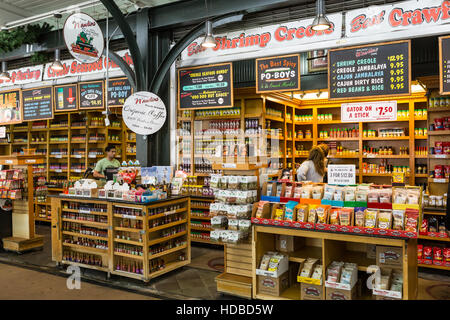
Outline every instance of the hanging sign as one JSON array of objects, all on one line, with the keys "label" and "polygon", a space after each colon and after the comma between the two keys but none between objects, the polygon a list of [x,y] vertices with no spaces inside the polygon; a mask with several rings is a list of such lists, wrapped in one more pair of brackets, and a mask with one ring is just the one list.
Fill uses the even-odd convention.
[{"label": "hanging sign", "polygon": [[22,90],[23,116],[23,121],[44,120],[49,119],[53,119],[53,108],[52,87],[44,87],[40,88]]},{"label": "hanging sign", "polygon": [[79,109],[102,109],[105,107],[104,100],[104,81],[95,81],[91,82],[78,83],[78,87]]},{"label": "hanging sign", "polygon": [[122,107],[126,100],[132,93],[132,88],[130,83],[127,78],[121,78],[117,79],[112,79],[108,81],[108,92],[107,99],[109,107]]},{"label": "hanging sign", "polygon": [[397,120],[397,101],[383,101],[379,102],[373,102],[351,103],[346,103],[341,105],[341,122],[364,122],[387,121],[393,121]]},{"label": "hanging sign", "polygon": [[296,55],[256,59],[256,92],[259,93],[300,90],[300,69],[299,65],[300,57],[297,53]]},{"label": "hanging sign", "polygon": [[0,87],[12,86],[13,85],[20,85],[40,81],[42,80],[44,66],[42,65],[37,66],[27,67],[11,70],[9,72],[10,76],[10,80],[0,80]]},{"label": "hanging sign", "polygon": [[410,64],[410,41],[398,41],[400,42],[382,43],[378,44],[338,49],[333,49],[329,51],[328,76],[328,83],[330,99],[338,99],[364,97],[395,96],[410,94],[411,69]]},{"label": "hanging sign", "polygon": [[71,84],[67,85],[54,86],[54,98],[55,112],[61,112],[74,110],[78,110],[77,91],[77,84]]},{"label": "hanging sign", "polygon": [[232,63],[219,64],[189,68],[178,69],[178,103],[179,109],[197,109],[218,108],[233,107],[233,86]]},{"label": "hanging sign", "polygon": [[22,113],[20,99],[20,90],[12,90],[14,91],[0,92],[0,124],[3,125],[21,123],[22,121]]},{"label": "hanging sign", "polygon": [[68,49],[72,56],[77,60],[83,63],[92,63],[98,61],[103,53],[104,45],[104,39],[103,34],[96,20],[95,20],[90,16],[84,13],[74,13],[66,19],[63,30],[65,42]]},{"label": "hanging sign", "polygon": [[167,116],[166,108],[160,97],[150,92],[141,91],[135,93],[126,99],[122,109],[122,116],[125,123],[128,128],[137,134],[144,135],[149,135],[159,131],[164,124]]},{"label": "hanging sign", "polygon": [[445,94],[450,94],[450,36],[444,37],[439,37],[439,66],[440,74],[440,94],[444,95]]},{"label": "hanging sign", "polygon": [[382,34],[386,39],[399,38],[401,31],[405,31],[405,35],[410,37],[414,32],[414,36],[435,34],[438,32],[442,33],[448,31],[448,26],[444,26],[450,22],[450,2],[441,0],[435,0],[415,1],[406,1],[388,5],[372,6],[353,10],[346,13],[346,19],[345,34],[347,38],[356,37],[369,37],[376,34]]},{"label": "hanging sign", "polygon": [[312,30],[312,26],[313,18],[298,21],[286,22],[279,24],[262,27],[247,29],[242,29],[237,31],[215,35],[216,47],[207,49],[201,46],[203,37],[200,37],[193,41],[181,54],[181,60],[201,60],[209,57],[228,56],[234,56],[245,53],[256,53],[260,56],[274,55],[273,50],[282,50],[285,54],[303,51],[298,47],[304,45],[304,51],[308,51],[307,44],[340,39],[342,27],[342,13],[326,15],[332,24],[331,28],[325,31],[316,31]]},{"label": "hanging sign", "polygon": [[356,184],[356,170],[355,165],[328,165],[328,183],[334,185],[352,185]]}]

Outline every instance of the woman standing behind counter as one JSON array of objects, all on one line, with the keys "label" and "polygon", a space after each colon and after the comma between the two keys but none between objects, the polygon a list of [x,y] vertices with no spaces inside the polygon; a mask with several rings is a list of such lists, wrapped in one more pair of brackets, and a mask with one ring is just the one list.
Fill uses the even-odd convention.
[{"label": "woman standing behind counter", "polygon": [[316,146],[311,149],[309,153],[308,159],[301,164],[297,171],[297,181],[309,181],[319,183],[323,182],[323,180],[325,173],[325,156],[323,151],[321,147]]}]

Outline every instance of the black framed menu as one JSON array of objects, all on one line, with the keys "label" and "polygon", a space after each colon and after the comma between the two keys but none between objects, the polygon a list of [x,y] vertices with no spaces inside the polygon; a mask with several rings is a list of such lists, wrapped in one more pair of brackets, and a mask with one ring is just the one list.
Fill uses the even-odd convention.
[{"label": "black framed menu", "polygon": [[407,95],[410,94],[411,74],[410,41],[405,41],[391,42],[337,49],[333,49],[329,51],[328,60],[328,76],[329,98],[336,99]]},{"label": "black framed menu", "polygon": [[55,112],[62,112],[74,110],[78,109],[77,86],[77,84],[71,84],[67,85],[54,86],[54,100]]},{"label": "black framed menu", "polygon": [[300,75],[299,66],[300,56],[296,53],[295,55],[291,55],[275,57],[256,59],[256,92],[260,93],[290,91],[300,90]]},{"label": "black framed menu", "polygon": [[83,82],[78,84],[79,109],[103,109],[105,106],[104,99],[104,80],[99,80],[101,81]]},{"label": "black framed menu", "polygon": [[446,36],[444,37],[439,37],[439,60],[440,90],[440,94],[444,95],[445,94],[450,94],[450,36]]},{"label": "black framed menu", "polygon": [[109,107],[122,107],[126,100],[132,93],[132,88],[130,83],[127,78],[120,78],[116,79],[112,79],[108,81],[108,99],[107,99]]},{"label": "black framed menu", "polygon": [[51,86],[45,87],[23,90],[22,91],[23,117],[23,121],[29,121],[40,120],[53,119],[53,91]]},{"label": "black framed menu", "polygon": [[178,109],[197,109],[220,108],[233,107],[233,84],[232,63],[225,63],[212,65],[196,67],[179,69],[178,74]]}]

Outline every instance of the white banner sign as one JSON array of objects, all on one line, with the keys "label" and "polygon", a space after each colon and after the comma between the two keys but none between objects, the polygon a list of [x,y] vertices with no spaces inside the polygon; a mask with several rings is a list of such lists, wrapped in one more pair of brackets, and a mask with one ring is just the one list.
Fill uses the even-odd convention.
[{"label": "white banner sign", "polygon": [[346,37],[366,37],[371,35],[383,33],[389,38],[395,37],[395,32],[405,30],[417,30],[418,33],[423,34],[429,33],[427,29],[431,28],[437,32],[436,26],[446,24],[450,22],[450,1],[434,0],[422,0],[420,1],[405,1],[389,5],[373,6],[365,8],[353,10],[346,13],[346,33]]},{"label": "white banner sign", "polygon": [[181,53],[181,60],[198,59],[209,57],[232,55],[249,52],[257,52],[261,51],[261,56],[270,55],[272,50],[278,48],[284,48],[286,54],[291,51],[296,53],[295,47],[299,45],[337,39],[341,38],[342,22],[342,13],[333,14],[327,15],[333,26],[329,30],[323,31],[316,31],[312,30],[311,26],[313,19],[309,19],[298,21],[263,27],[237,31],[219,35],[215,35],[216,47],[207,49],[201,46],[203,36],[198,38],[193,42]]},{"label": "white banner sign", "polygon": [[[99,73],[106,72],[106,57],[104,56],[96,62],[92,63],[81,63],[74,59],[65,60],[61,61],[64,69],[60,71],[54,71],[51,67],[51,63],[45,64],[45,70],[43,80],[49,80],[77,76]],[[129,50],[123,50],[116,52],[129,66],[133,67],[133,62]],[[120,70],[119,66],[110,59],[108,65],[109,71]]]},{"label": "white banner sign", "polygon": [[328,165],[328,183],[334,185],[352,185],[356,184],[356,170],[355,165]]},{"label": "white banner sign", "polygon": [[38,66],[27,67],[11,70],[9,72],[11,79],[6,81],[0,79],[0,87],[19,85],[43,80],[42,79],[43,73],[43,69],[44,69],[43,65],[36,65]]},{"label": "white banner sign", "polygon": [[167,115],[165,106],[160,97],[150,92],[141,91],[135,93],[126,99],[122,109],[122,113],[123,119],[127,127],[134,132],[141,135],[150,135],[160,130],[164,123]]},{"label": "white banner sign", "polygon": [[69,51],[74,58],[82,63],[92,63],[101,58],[104,47],[104,39],[103,34],[96,20],[84,13],[74,13],[67,18],[63,30],[65,42]]},{"label": "white banner sign", "polygon": [[383,101],[381,102],[373,102],[351,103],[341,104],[341,122],[363,122],[386,121],[393,121],[397,120],[397,101]]}]

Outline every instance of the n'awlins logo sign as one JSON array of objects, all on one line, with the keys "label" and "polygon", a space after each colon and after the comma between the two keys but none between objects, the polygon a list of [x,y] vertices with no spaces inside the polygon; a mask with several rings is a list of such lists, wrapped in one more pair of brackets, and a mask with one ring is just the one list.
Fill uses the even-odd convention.
[{"label": "n'awlins logo sign", "polygon": [[[279,25],[275,25],[238,31],[215,36],[216,45],[214,48],[206,49],[201,46],[203,37],[198,38],[193,42],[182,52],[181,56],[183,60],[213,57],[219,55],[233,55],[238,53],[262,51],[263,50],[267,52],[271,49],[285,48],[287,53],[290,49],[300,45],[322,41],[339,39],[341,37],[342,23],[342,13],[327,15],[332,24],[332,28],[325,31],[316,31],[312,30],[311,25],[314,19],[308,19],[300,21],[284,23]],[[294,49],[289,51],[295,51]]]},{"label": "n'awlins logo sign", "polygon": [[440,25],[450,23],[450,1],[434,0],[428,0],[426,1],[408,1],[397,3],[391,5],[373,6],[362,9],[350,11],[346,14],[346,37],[360,37],[380,33],[386,33],[394,31],[409,30],[417,29],[420,33],[425,33],[426,28],[433,27]]}]

